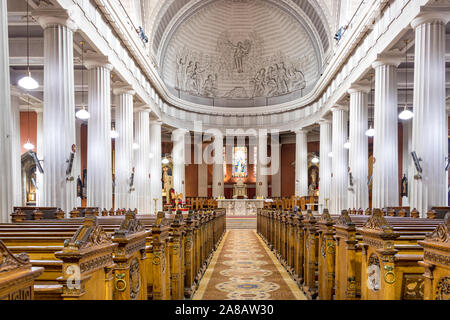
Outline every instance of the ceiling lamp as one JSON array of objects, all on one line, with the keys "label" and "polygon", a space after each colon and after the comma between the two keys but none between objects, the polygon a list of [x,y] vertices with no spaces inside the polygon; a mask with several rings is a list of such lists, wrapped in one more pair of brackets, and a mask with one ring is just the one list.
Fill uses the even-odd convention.
[{"label": "ceiling lamp", "polygon": [[333,157],[333,153],[331,152],[329,152],[328,155],[328,157],[332,158]]},{"label": "ceiling lamp", "polygon": [[118,138],[119,137],[119,133],[115,130],[115,127],[113,127],[111,131],[111,138],[114,139]]},{"label": "ceiling lamp", "polygon": [[350,149],[350,147],[351,145],[349,140],[346,140],[348,141],[344,144],[344,148],[346,149]]},{"label": "ceiling lamp", "polygon": [[136,150],[140,149],[140,145],[136,143],[132,143],[134,144],[132,146],[133,150]]},{"label": "ceiling lamp", "polygon": [[407,105],[405,105],[404,109],[399,115],[399,119],[404,120],[409,120],[413,118],[414,114],[409,110]]},{"label": "ceiling lamp", "polygon": [[23,88],[27,90],[30,90],[37,89],[39,86],[38,82],[31,76],[29,58],[30,54],[29,53],[29,4],[27,0],[27,75],[23,77],[18,81],[18,85]]},{"label": "ceiling lamp", "polygon": [[24,149],[28,151],[33,150],[35,146],[31,143],[29,139],[28,139],[26,143],[23,145]]},{"label": "ceiling lamp", "polygon": [[[86,120],[90,118],[90,116],[89,112],[85,109],[84,102],[84,67],[81,71],[82,81],[82,85],[81,89],[82,93],[82,109],[76,112],[76,117],[81,120]],[[84,41],[81,41],[80,43],[81,47],[82,61],[82,66],[84,66]]]},{"label": "ceiling lamp", "polygon": [[81,120],[86,120],[90,118],[90,115],[88,111],[86,110],[84,106],[80,110],[76,112],[76,117]]},{"label": "ceiling lamp", "polygon": [[375,133],[375,131],[371,124],[368,130],[365,132],[366,136],[370,137],[374,137]]},{"label": "ceiling lamp", "polygon": [[399,119],[404,120],[409,120],[413,118],[414,114],[408,108],[408,57],[407,52],[408,46],[407,48],[408,42],[408,40],[405,40],[406,47],[405,49],[406,61],[405,80],[405,87],[406,85],[405,92],[405,105],[404,109],[399,115]]},{"label": "ceiling lamp", "polygon": [[149,154],[149,158],[152,159],[153,159],[154,156],[153,153],[150,152]]},{"label": "ceiling lamp", "polygon": [[165,165],[170,163],[170,162],[165,156],[162,160],[162,164],[166,164]]},{"label": "ceiling lamp", "polygon": [[[375,133],[375,131],[372,124],[371,122],[368,130],[366,130],[365,135],[369,137],[374,137]],[[370,100],[370,104],[373,105],[373,109],[376,107],[373,104],[373,74],[371,74],[371,83]]]},{"label": "ceiling lamp", "polygon": [[315,156],[311,159],[311,163],[316,164],[318,164],[320,161],[318,157],[316,156]]}]

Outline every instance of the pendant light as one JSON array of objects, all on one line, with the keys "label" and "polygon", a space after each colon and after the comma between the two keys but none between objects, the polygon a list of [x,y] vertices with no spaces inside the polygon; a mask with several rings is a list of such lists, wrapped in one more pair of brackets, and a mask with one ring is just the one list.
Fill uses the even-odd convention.
[{"label": "pendant light", "polygon": [[[28,138],[26,143],[23,146],[25,150],[29,151],[33,150],[35,146],[31,143],[29,138]],[[29,135],[30,125],[30,121],[29,116],[30,118],[30,112],[29,108],[30,104],[29,100],[29,96],[27,97],[28,102],[28,106],[27,119],[28,124],[27,128],[28,128],[27,132]]]},{"label": "pendant light", "polygon": [[29,4],[26,0],[27,4],[27,55],[27,75],[23,77],[18,81],[18,85],[23,88],[27,90],[33,90],[38,88],[39,86],[38,82],[31,76],[30,68],[29,55],[30,57],[29,48]]},{"label": "pendant light", "polygon": [[118,138],[119,137],[119,133],[115,130],[115,126],[113,124],[111,132],[111,138],[114,139]]},{"label": "pendant light", "polygon": [[408,57],[407,52],[408,46],[407,48],[408,42],[408,40],[405,40],[406,46],[405,51],[406,59],[405,78],[406,89],[405,90],[405,104],[404,109],[399,115],[399,119],[404,120],[409,120],[413,118],[414,114],[408,108]]},{"label": "pendant light", "polygon": [[[369,129],[365,132],[366,136],[370,137],[374,137],[375,133],[372,122],[370,122],[370,124]],[[371,86],[370,97],[371,103],[369,104],[373,105],[373,110],[375,106],[373,104],[373,74],[371,74]]]},{"label": "pendant light", "polygon": [[82,109],[76,112],[76,117],[81,120],[86,120],[90,118],[90,116],[89,112],[85,109],[84,96],[84,41],[82,41],[80,42],[82,54],[82,68],[81,72],[82,80]]},{"label": "pendant light", "polygon": [[140,149],[140,145],[139,144],[135,142],[134,144],[133,142],[132,148],[133,150],[137,150]]},{"label": "pendant light", "polygon": [[346,149],[350,149],[350,147],[351,145],[349,140],[346,140],[348,141],[344,144],[344,148]]}]

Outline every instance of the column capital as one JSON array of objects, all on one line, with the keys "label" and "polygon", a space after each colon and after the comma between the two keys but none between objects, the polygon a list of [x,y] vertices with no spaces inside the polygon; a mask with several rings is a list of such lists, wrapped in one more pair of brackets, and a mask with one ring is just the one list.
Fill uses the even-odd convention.
[{"label": "column capital", "polygon": [[301,134],[308,134],[310,130],[305,128],[301,128],[297,129],[293,130],[293,131],[296,135]]},{"label": "column capital", "polygon": [[150,121],[150,125],[154,126],[159,125],[157,126],[162,126],[163,122],[159,119],[155,119],[157,120],[152,120]]},{"label": "column capital", "polygon": [[136,93],[130,85],[119,82],[120,83],[114,83],[112,87],[114,96],[115,95],[127,94],[133,96],[136,94]]},{"label": "column capital", "polygon": [[375,70],[378,67],[386,65],[395,66],[393,67],[398,67],[404,58],[404,54],[399,51],[400,50],[397,50],[393,51],[377,55],[377,59],[373,62],[372,66]]},{"label": "column capital", "polygon": [[323,125],[325,125],[332,124],[332,120],[330,119],[323,119],[323,118],[319,120],[318,123],[320,126]]},{"label": "column capital", "polygon": [[113,70],[113,66],[110,62],[108,56],[105,56],[94,52],[90,52],[85,55],[85,59],[84,63],[87,69],[89,70],[94,68],[103,67],[111,71]]},{"label": "column capital", "polygon": [[349,106],[344,104],[335,104],[334,106],[330,108],[332,112],[341,111],[343,111],[348,112],[349,110]]},{"label": "column capital", "polygon": [[359,81],[361,82],[356,82],[352,84],[347,92],[350,94],[362,92],[363,93],[368,93],[371,91],[370,82],[368,81]]},{"label": "column capital", "polygon": [[60,25],[65,26],[74,32],[78,30],[78,26],[76,24],[73,19],[74,11],[72,8],[67,10],[63,9],[45,8],[41,8],[34,11],[30,14],[34,17],[44,30],[48,28],[53,26]]},{"label": "column capital", "polygon": [[135,105],[134,110],[134,112],[138,113],[141,112],[145,112],[150,113],[151,111],[150,105],[146,104],[141,104],[139,105]]},{"label": "column capital", "polygon": [[421,12],[417,17],[412,20],[411,25],[412,28],[415,29],[419,26],[426,23],[441,23],[445,25],[449,22],[450,18],[450,12],[447,7],[443,8],[427,8],[429,7],[422,9],[425,10]]}]

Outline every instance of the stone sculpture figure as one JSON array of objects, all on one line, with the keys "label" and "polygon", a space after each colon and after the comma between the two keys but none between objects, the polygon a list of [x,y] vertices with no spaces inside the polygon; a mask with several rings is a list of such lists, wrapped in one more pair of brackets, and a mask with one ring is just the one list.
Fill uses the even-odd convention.
[{"label": "stone sculpture figure", "polygon": [[184,59],[184,62],[182,57],[177,60],[177,70],[176,77],[177,75],[176,82],[176,88],[183,91],[185,90],[185,78],[186,72],[185,67],[187,58]]},{"label": "stone sculpture figure", "polygon": [[235,46],[231,41],[227,41],[234,50],[234,58],[235,68],[239,74],[244,72],[243,67],[243,58],[248,55],[250,50],[251,44],[249,40],[247,40],[243,42],[239,41]]}]

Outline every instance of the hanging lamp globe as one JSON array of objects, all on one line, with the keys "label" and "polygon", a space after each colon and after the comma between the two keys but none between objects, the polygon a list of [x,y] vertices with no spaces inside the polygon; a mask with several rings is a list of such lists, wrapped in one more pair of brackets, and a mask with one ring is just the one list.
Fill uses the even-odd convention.
[{"label": "hanging lamp globe", "polygon": [[90,118],[90,113],[86,110],[84,106],[80,110],[76,112],[76,117],[81,120],[86,120]]},{"label": "hanging lamp globe", "polygon": [[31,140],[27,140],[27,142],[23,145],[24,149],[28,151],[33,150],[35,146],[29,141]]},{"label": "hanging lamp globe", "polygon": [[27,90],[33,90],[38,88],[39,86],[38,82],[31,76],[31,72],[29,70],[27,76],[22,77],[18,82],[18,85],[23,88]]},{"label": "hanging lamp globe", "polygon": [[404,120],[409,120],[413,118],[414,116],[413,112],[411,112],[408,108],[406,104],[404,108],[404,109],[399,115],[399,119]]},{"label": "hanging lamp globe", "polygon": [[372,124],[368,130],[367,130],[365,134],[366,134],[366,136],[370,137],[374,137],[375,133],[375,131],[372,126]]}]

